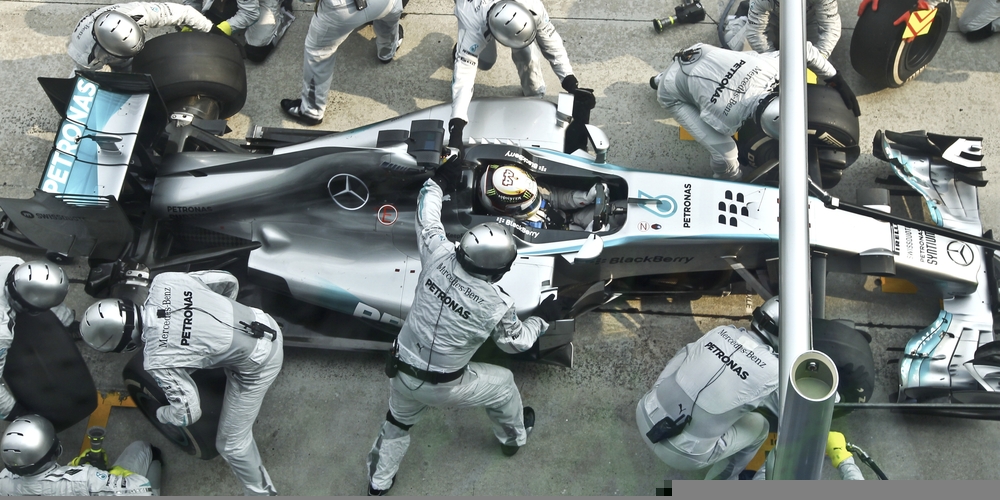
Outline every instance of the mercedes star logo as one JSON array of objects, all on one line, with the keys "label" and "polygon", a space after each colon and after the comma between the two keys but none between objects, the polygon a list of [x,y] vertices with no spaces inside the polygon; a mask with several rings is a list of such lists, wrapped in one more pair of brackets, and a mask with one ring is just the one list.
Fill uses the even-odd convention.
[{"label": "mercedes star logo", "polygon": [[350,174],[339,174],[332,177],[328,183],[328,192],[335,203],[340,207],[346,210],[357,210],[363,207],[367,202],[369,198],[369,192],[368,188],[362,180],[355,176]]},{"label": "mercedes star logo", "polygon": [[951,260],[962,266],[968,266],[974,261],[974,252],[970,245],[966,243],[957,241],[951,241],[947,247],[947,253]]}]

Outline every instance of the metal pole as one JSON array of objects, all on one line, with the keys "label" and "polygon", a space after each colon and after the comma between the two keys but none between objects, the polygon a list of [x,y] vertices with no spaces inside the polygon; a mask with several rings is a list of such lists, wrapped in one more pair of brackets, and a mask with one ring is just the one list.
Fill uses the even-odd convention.
[{"label": "metal pole", "polygon": [[[774,462],[774,477],[792,479],[818,479],[832,416],[832,395],[829,404],[816,405],[818,398],[807,398],[799,388],[794,388],[795,366],[812,348],[809,224],[808,217],[808,170],[809,160],[807,152],[807,121],[805,37],[805,1],[780,2],[780,88],[779,105],[781,110],[779,157],[781,166],[779,174],[779,285],[781,298],[779,320],[780,337],[779,390],[781,410]],[[834,379],[831,394],[836,389],[836,368],[830,363]],[[812,366],[820,366],[814,358]]]},{"label": "metal pole", "polygon": [[802,353],[811,349],[811,319],[808,205],[808,173],[804,166],[808,165],[807,148],[805,37],[804,31],[805,17],[804,1],[780,2],[780,112],[780,131],[779,156],[781,166],[779,174],[780,217],[779,234],[779,285],[781,298],[779,320],[781,354],[779,363],[780,401],[784,408],[792,362]]},{"label": "metal pole", "polygon": [[[824,353],[817,351],[807,351],[794,360],[791,377],[788,382],[788,397],[783,405],[781,422],[774,454],[774,466],[766,471],[767,479],[820,479],[828,434],[832,417],[836,390],[839,380],[837,369],[832,360]],[[792,418],[785,418],[794,415],[795,423]]]}]

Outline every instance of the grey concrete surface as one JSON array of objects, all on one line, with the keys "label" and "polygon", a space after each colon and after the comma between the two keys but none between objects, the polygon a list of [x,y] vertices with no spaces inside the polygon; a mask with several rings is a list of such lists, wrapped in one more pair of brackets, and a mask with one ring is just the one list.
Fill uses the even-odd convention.
[{"label": "grey concrete surface", "polygon": [[[412,432],[413,440],[391,495],[651,495],[664,479],[700,478],[699,473],[678,473],[665,466],[645,447],[634,425],[634,406],[675,350],[721,322],[747,326],[750,308],[761,300],[741,295],[674,301],[658,298],[615,303],[578,321],[575,368],[568,369],[512,363],[524,401],[539,413],[529,445],[512,459],[501,456],[482,410],[430,410]],[[674,4],[650,1],[559,0],[546,2],[583,87],[593,87],[599,100],[591,120],[612,138],[609,162],[636,168],[701,176],[709,174],[707,153],[697,144],[679,140],[677,124],[657,104],[647,79],[667,66],[672,54],[696,42],[715,43],[720,1],[706,1],[710,19],[655,35],[649,20],[672,13]],[[282,373],[268,394],[254,432],[277,491],[287,495],[357,495],[365,492],[364,460],[386,411],[388,392],[380,355],[288,349]],[[859,0],[840,2],[845,31],[831,59],[860,97],[863,142],[881,128],[983,136],[988,166],[1000,157],[1000,107],[996,99],[1000,36],[974,45],[958,35],[955,20],[938,54],[924,73],[898,90],[875,90],[849,66],[849,48]],[[69,76],[72,64],[65,54],[66,37],[80,17],[103,3],[78,1],[40,2],[0,0],[0,189],[0,196],[27,198],[37,184],[57,125],[57,115],[37,84],[38,76]],[[371,27],[358,30],[340,47],[329,108],[320,129],[343,130],[450,100],[450,51],[457,29],[448,0],[411,0],[405,17],[406,41],[390,65],[377,63]],[[993,422],[907,416],[867,409],[833,421],[833,427],[867,450],[893,479],[997,479],[995,446],[1000,430]],[[871,278],[831,276],[827,317],[853,319],[873,334],[878,374],[875,401],[886,401],[897,385],[896,367],[884,347],[899,346],[938,313],[936,296],[881,294]],[[249,99],[241,113],[229,120],[232,140],[242,139],[250,125],[299,127],[282,117],[277,101],[299,95],[303,44],[312,6],[296,2],[296,21],[274,54],[263,65],[248,64]],[[165,453],[164,493],[171,495],[236,495],[242,491],[223,460],[197,461],[171,445],[134,409],[113,410],[106,445],[113,455],[133,439],[148,439]],[[889,166],[871,156],[870,142],[833,193],[852,201],[855,188],[871,186],[874,177],[890,175]],[[101,390],[122,389],[120,373],[128,355],[100,355],[79,344]],[[513,64],[502,56],[495,69],[478,74],[476,96],[518,94]],[[1000,227],[1000,189],[994,183],[980,190],[985,227]],[[67,446],[63,461],[74,455],[85,433],[85,422],[61,434]],[[92,300],[74,284],[68,303],[80,314]],[[919,200],[908,199],[893,208],[920,215]],[[72,278],[84,279],[87,268],[81,261],[67,268]],[[552,72],[545,70],[551,100],[560,87]],[[1000,184],[994,169],[986,178]],[[824,477],[837,478],[831,466]]]}]

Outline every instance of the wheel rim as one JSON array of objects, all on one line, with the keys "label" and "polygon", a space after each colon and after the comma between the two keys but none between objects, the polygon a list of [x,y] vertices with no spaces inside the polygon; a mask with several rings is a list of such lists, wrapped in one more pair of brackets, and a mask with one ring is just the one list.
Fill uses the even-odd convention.
[{"label": "wheel rim", "polygon": [[[893,68],[893,79],[897,85],[901,85],[919,74],[931,60],[935,56],[941,40],[942,30],[946,29],[946,23],[941,22],[940,18],[936,18],[927,34],[916,37],[912,42],[908,43],[904,40],[900,40]],[[907,75],[905,78],[901,77],[901,73]]]}]

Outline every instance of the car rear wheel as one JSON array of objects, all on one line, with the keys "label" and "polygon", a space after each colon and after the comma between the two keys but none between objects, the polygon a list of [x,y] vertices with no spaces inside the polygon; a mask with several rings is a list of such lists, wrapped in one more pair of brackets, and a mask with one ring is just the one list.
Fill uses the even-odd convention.
[{"label": "car rear wheel", "polygon": [[236,43],[222,35],[196,32],[176,32],[150,39],[140,53],[134,57],[132,67],[133,72],[151,75],[162,98],[170,111],[186,110],[204,119],[227,118],[239,112],[246,102],[247,94],[246,71],[241,50]]},{"label": "car rear wheel", "polygon": [[921,73],[933,58],[940,47],[950,22],[952,7],[950,2],[943,2],[937,5],[937,11],[927,33],[916,37],[909,43],[902,38],[908,22],[894,23],[902,16],[917,9],[916,0],[884,0],[878,4],[878,10],[867,9],[859,18],[851,41],[850,54],[852,65],[857,72],[877,85],[896,89]]},{"label": "car rear wheel", "polygon": [[151,375],[143,369],[143,353],[139,352],[128,362],[123,370],[123,377],[129,395],[153,426],[169,440],[189,454],[204,460],[208,460],[218,455],[216,447],[216,435],[224,398],[226,383],[226,377],[222,369],[198,370],[193,373],[192,377],[197,385],[202,413],[201,418],[193,424],[183,427],[161,423],[156,417],[156,409],[169,404],[163,391],[157,384]]}]

